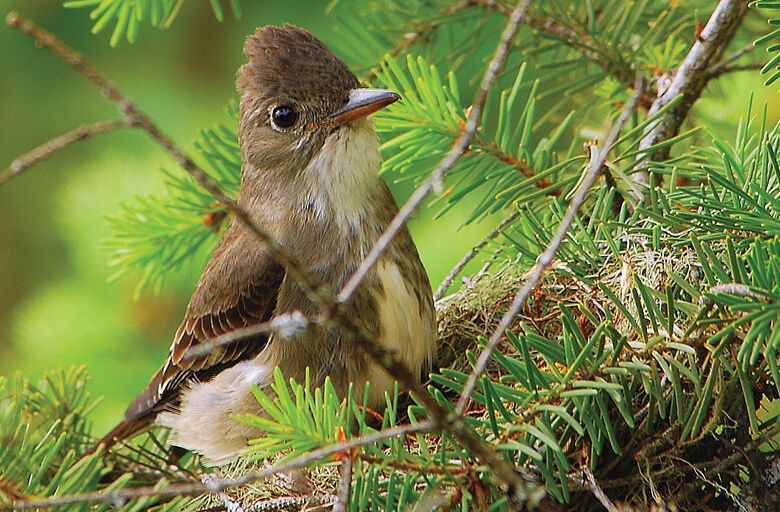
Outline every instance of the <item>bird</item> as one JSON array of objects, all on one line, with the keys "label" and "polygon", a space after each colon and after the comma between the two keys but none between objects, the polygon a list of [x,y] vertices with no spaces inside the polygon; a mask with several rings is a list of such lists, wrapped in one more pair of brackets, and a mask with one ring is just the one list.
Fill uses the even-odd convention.
[{"label": "bird", "polygon": [[[288,24],[258,28],[247,40],[243,49],[248,61],[239,68],[236,84],[240,96],[238,131],[241,159],[241,184],[237,204],[291,256],[317,285],[336,293],[342,288],[399,210],[393,194],[378,174],[381,163],[378,134],[369,115],[401,99],[397,92],[363,87],[354,73],[308,30]],[[308,371],[313,386],[322,385],[329,376],[337,392],[344,398],[351,382],[360,390],[369,382],[368,407],[384,409],[384,393],[393,391],[394,379],[361,348],[347,330],[338,324],[313,323],[303,330],[286,336],[258,333],[194,358],[184,355],[218,336],[292,313],[312,317],[322,312],[283,265],[277,262],[253,231],[233,215],[221,240],[202,273],[172,343],[168,357],[139,396],[128,407],[122,421],[98,443],[108,447],[157,425],[170,428],[168,443],[200,454],[208,465],[222,465],[236,459],[252,440],[264,434],[257,428],[236,420],[235,416],[264,413],[252,391],[253,384],[270,395],[276,366],[286,378],[303,382]],[[408,229],[402,228],[348,302],[348,315],[379,343],[395,354],[415,375],[423,376],[436,358],[436,322],[430,282]]]}]

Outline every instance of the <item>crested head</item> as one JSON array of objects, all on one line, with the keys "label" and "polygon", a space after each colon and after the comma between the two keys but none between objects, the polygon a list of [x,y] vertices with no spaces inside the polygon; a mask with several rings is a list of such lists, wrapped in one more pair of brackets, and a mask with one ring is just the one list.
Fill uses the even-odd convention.
[{"label": "crested head", "polygon": [[244,164],[265,171],[283,170],[296,172],[304,168],[324,144],[330,128],[322,125],[328,116],[348,102],[351,91],[360,87],[359,81],[343,62],[312,34],[303,28],[287,25],[283,28],[268,26],[259,28],[247,41],[243,50],[249,61],[239,69],[237,84],[241,96],[240,101],[239,136]]},{"label": "crested head", "polygon": [[254,34],[249,37],[244,47],[244,52],[250,61],[239,69],[238,87],[240,92],[249,93],[258,98],[267,98],[284,97],[297,101],[308,101],[314,99],[339,102],[343,100],[346,93],[359,86],[359,81],[343,62],[309,31],[288,24],[283,28],[272,26],[258,28]]},{"label": "crested head", "polygon": [[242,186],[238,202],[258,214],[260,209],[272,209],[275,215],[283,209],[305,210],[317,218],[335,218],[340,226],[360,222],[363,211],[372,204],[374,192],[382,185],[377,175],[381,161],[378,150],[379,142],[373,123],[366,117],[401,98],[392,91],[362,88],[356,76],[327,47],[308,31],[288,25],[283,28],[270,26],[261,28],[248,38],[244,49],[249,61],[239,69],[237,84],[241,94],[238,132],[242,159]]}]

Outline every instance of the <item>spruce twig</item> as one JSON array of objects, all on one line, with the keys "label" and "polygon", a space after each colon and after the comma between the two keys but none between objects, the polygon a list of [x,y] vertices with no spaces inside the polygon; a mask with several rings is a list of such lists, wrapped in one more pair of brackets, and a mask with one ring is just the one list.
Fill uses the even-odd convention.
[{"label": "spruce twig", "polygon": [[207,493],[220,493],[228,489],[245,485],[268,478],[278,473],[300,469],[327,457],[356,448],[400,436],[433,430],[433,422],[424,420],[414,424],[409,424],[353,439],[315,450],[285,462],[275,464],[263,470],[251,473],[237,479],[225,480],[214,478],[207,484],[200,482],[177,484],[172,484],[165,488],[143,487],[132,489],[123,489],[106,492],[94,492],[77,495],[65,495],[36,500],[27,500],[10,503],[0,503],[0,510],[16,511],[38,508],[47,508],[79,503],[103,502],[112,503],[123,502],[135,498],[150,496],[166,497],[189,496]]},{"label": "spruce twig", "polygon": [[[658,96],[651,106],[648,116],[653,116],[681,94],[683,98],[664,114],[660,122],[649,128],[639,146],[639,150],[646,150],[677,135],[690,110],[703,91],[709,81],[714,75],[708,72],[711,66],[716,63],[740,26],[747,12],[748,2],[741,0],[721,0],[669,85],[665,90],[659,90]],[[652,185],[646,161],[641,164],[642,171],[633,174],[634,182],[645,190]],[[650,157],[656,161],[663,161],[669,158],[670,147],[666,146],[654,152]],[[641,204],[645,199],[646,191],[642,196],[634,198]],[[640,153],[638,159],[648,158],[646,153]]]},{"label": "spruce twig", "polygon": [[490,232],[461,259],[453,268],[444,279],[434,294],[434,301],[438,301],[443,297],[447,290],[452,284],[455,278],[463,269],[478,253],[482,248],[486,246],[489,241],[493,239],[506,227],[518,219],[520,215],[520,211],[516,210],[499,223],[499,225]]},{"label": "spruce twig", "polygon": [[485,370],[493,352],[506,331],[519,313],[531,292],[541,280],[547,269],[553,262],[556,252],[566,237],[569,229],[583,202],[593,181],[598,176],[607,157],[618,137],[644,92],[644,81],[639,74],[634,85],[634,93],[623,109],[604,144],[599,148],[591,147],[591,160],[586,170],[584,179],[570,203],[565,216],[560,222],[557,230],[547,249],[537,259],[536,263],[529,273],[524,285],[515,297],[511,305],[492,334],[488,344],[480,355],[474,368],[465,384],[456,407],[457,412],[462,415],[466,412],[477,382]]}]

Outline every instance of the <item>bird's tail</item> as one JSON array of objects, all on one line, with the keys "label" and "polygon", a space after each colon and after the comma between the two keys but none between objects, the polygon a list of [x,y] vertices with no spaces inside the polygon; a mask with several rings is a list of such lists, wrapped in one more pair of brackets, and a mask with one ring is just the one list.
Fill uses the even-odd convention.
[{"label": "bird's tail", "polygon": [[156,414],[148,415],[124,420],[115,427],[101,439],[89,450],[88,454],[94,453],[100,446],[104,446],[106,452],[118,441],[132,438],[148,429],[152,422]]}]

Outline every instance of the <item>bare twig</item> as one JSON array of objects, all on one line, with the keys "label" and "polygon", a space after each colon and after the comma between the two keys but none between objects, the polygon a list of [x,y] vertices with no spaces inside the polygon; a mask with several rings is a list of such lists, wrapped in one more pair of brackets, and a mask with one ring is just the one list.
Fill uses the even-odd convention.
[{"label": "bare twig", "polygon": [[245,508],[246,512],[274,512],[284,510],[299,510],[306,511],[326,507],[334,502],[335,497],[329,494],[309,496],[304,495],[300,496],[283,496],[255,501]]},{"label": "bare twig", "polygon": [[717,76],[723,73],[720,69],[729,67],[735,61],[751,51],[755,50],[756,47],[752,42],[743,48],[733,53],[733,54],[719,62],[710,68],[707,72],[712,77]]},{"label": "bare twig", "polygon": [[457,476],[462,476],[473,468],[464,467],[461,461],[448,461],[447,466],[440,466],[435,463],[418,463],[407,460],[402,461],[396,460],[389,460],[385,457],[375,456],[364,453],[357,454],[361,461],[377,465],[383,465],[394,470],[411,472],[415,472],[428,475]]},{"label": "bare twig", "polygon": [[[707,70],[718,60],[741,24],[747,11],[748,2],[744,0],[721,0],[669,85],[664,91],[659,91],[659,96],[653,103],[647,116],[653,116],[678,96],[683,97],[663,115],[659,122],[652,125],[640,143],[640,150],[646,150],[677,135],[692,106],[699,97],[712,76]],[[651,186],[649,171],[646,170],[648,162],[644,161],[640,166],[641,171],[633,175],[634,182],[644,189],[642,196],[634,198],[640,203],[644,202],[647,187]],[[667,146],[654,152],[651,158],[655,161],[667,160],[671,147]],[[647,158],[647,151],[636,156],[639,161]]]},{"label": "bare twig", "polygon": [[745,71],[754,71],[762,69],[766,64],[766,62],[756,62],[740,65],[734,65],[721,67],[717,66],[708,72],[708,79],[717,78],[726,74]]},{"label": "bare twig", "polygon": [[483,76],[482,80],[471,107],[471,113],[462,134],[452,148],[432,172],[428,179],[415,191],[374,245],[361,264],[342,289],[337,297],[338,303],[346,303],[385,251],[392,240],[416,211],[427,195],[434,189],[439,187],[444,177],[468,148],[480,124],[483,110],[489,90],[502,68],[519,25],[523,19],[531,0],[521,0],[512,12],[495,53]]},{"label": "bare twig", "polygon": [[[712,294],[722,293],[732,295],[739,296],[756,300],[760,302],[767,302],[770,297],[760,290],[753,290],[747,285],[736,283],[724,283],[716,285],[705,291]],[[698,302],[699,310],[705,309],[709,311],[715,302],[713,298],[703,293],[700,297]]]},{"label": "bare twig", "polygon": [[[224,492],[218,492],[217,495],[225,508],[226,512],[245,512],[245,511],[241,504],[228,495]],[[215,475],[205,474],[201,477],[201,481],[207,486],[211,487],[216,479]]]},{"label": "bare twig", "polygon": [[766,430],[756,438],[740,449],[735,449],[734,453],[723,459],[714,461],[713,466],[707,470],[707,476],[711,478],[715,478],[724,471],[743,460],[747,459],[747,453],[760,449],[762,445],[777,437],[780,433],[780,421],[776,421],[775,425],[771,428]]},{"label": "bare twig", "polygon": [[487,245],[488,241],[493,239],[507,226],[516,220],[520,216],[520,211],[516,210],[508,216],[494,229],[490,232],[460,260],[444,279],[434,294],[434,300],[437,301],[442,298],[456,277],[463,269],[476,255],[481,249]]},{"label": "bare twig", "polygon": [[607,140],[599,150],[591,149],[591,159],[579,188],[569,205],[568,209],[547,249],[538,257],[536,263],[529,273],[524,285],[515,297],[509,309],[503,316],[490,338],[488,344],[480,355],[474,368],[465,384],[456,407],[458,414],[465,414],[478,378],[482,375],[495,348],[524,305],[528,296],[538,283],[547,269],[552,263],[558,249],[564,240],[580,206],[583,202],[593,181],[597,176],[605,162],[608,154],[644,91],[644,83],[642,77],[638,75],[634,85],[634,93],[624,108],[612,129]]},{"label": "bare twig", "polygon": [[28,168],[75,142],[96,135],[105,133],[119,129],[133,127],[131,120],[125,118],[98,122],[93,124],[82,126],[48,141],[14,160],[9,167],[0,174],[0,185],[2,185]]},{"label": "bare twig", "polygon": [[305,316],[299,310],[294,312],[275,316],[268,321],[246,327],[235,329],[205,341],[187,350],[182,359],[186,361],[202,356],[208,355],[216,349],[232,345],[242,340],[262,334],[268,334],[273,333],[284,338],[289,338],[313,325],[323,325],[330,319],[321,315],[310,317]]},{"label": "bare twig", "polygon": [[340,472],[340,478],[337,490],[336,500],[333,506],[333,512],[346,512],[349,508],[349,502],[353,471],[353,460],[348,456],[341,461]]},{"label": "bare twig", "polygon": [[606,495],[597,482],[593,473],[587,464],[582,464],[581,471],[585,479],[586,485],[601,504],[607,511],[612,512],[616,511],[617,509],[614,504]]},{"label": "bare twig", "polygon": [[197,482],[193,483],[173,484],[164,488],[144,487],[132,489],[124,489],[108,492],[93,492],[76,495],[58,496],[37,500],[28,500],[11,503],[0,503],[0,510],[24,510],[34,508],[45,508],[77,503],[100,502],[123,502],[131,499],[148,496],[172,497],[224,492],[226,489],[246,485],[272,476],[280,472],[287,472],[305,467],[327,457],[356,448],[396,437],[432,430],[434,426],[432,421],[426,420],[413,425],[409,424],[353,439],[311,451],[306,454],[279,464],[275,464],[263,470],[249,474],[237,479],[227,480],[214,479],[207,484]]}]

